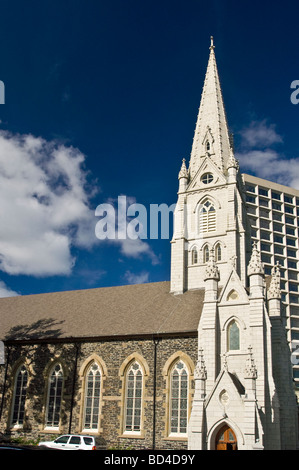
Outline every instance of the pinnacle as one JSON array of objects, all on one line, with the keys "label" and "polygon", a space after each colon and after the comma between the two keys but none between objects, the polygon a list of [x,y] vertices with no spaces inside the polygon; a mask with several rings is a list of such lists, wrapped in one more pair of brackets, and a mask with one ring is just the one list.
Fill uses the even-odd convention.
[{"label": "pinnacle", "polygon": [[257,245],[255,241],[253,244],[252,254],[248,267],[248,275],[259,274],[263,275],[264,274],[264,270],[259,251],[257,249]]},{"label": "pinnacle", "polygon": [[206,156],[206,147],[208,135],[212,137],[213,143],[211,150],[209,151],[210,157],[219,168],[224,171],[228,160],[230,156],[230,143],[227,123],[222,94],[214,49],[215,49],[213,36],[211,37],[210,54],[202,94],[195,131],[190,161],[190,169],[192,178],[200,166],[200,158]]},{"label": "pinnacle", "polygon": [[181,169],[179,173],[179,179],[182,178],[188,178],[188,172],[185,162],[185,158],[183,158],[182,163]]}]

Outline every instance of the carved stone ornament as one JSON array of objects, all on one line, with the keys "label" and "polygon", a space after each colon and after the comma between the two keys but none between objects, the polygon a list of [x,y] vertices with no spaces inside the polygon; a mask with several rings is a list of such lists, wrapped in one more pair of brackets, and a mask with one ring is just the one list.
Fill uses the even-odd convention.
[{"label": "carved stone ornament", "polygon": [[215,250],[211,249],[209,255],[209,260],[206,267],[205,280],[210,279],[218,280],[220,279],[219,270],[217,266],[215,260],[214,251]]},{"label": "carved stone ornament", "polygon": [[207,376],[207,374],[205,364],[203,357],[203,351],[201,347],[198,352],[198,359],[194,372],[194,379],[202,380],[206,380]]},{"label": "carved stone ornament", "polygon": [[264,268],[261,259],[259,251],[257,249],[257,245],[255,241],[253,244],[252,254],[248,267],[248,275],[259,274],[263,275],[264,273]]},{"label": "carved stone ornament", "polygon": [[270,285],[268,292],[268,299],[280,299],[281,297],[280,278],[280,267],[278,262],[277,265],[272,268],[272,272],[271,273],[272,277]]},{"label": "carved stone ornament", "polygon": [[219,396],[220,403],[225,407],[228,405],[229,401],[229,395],[227,391],[226,390],[222,390]]},{"label": "carved stone ornament", "polygon": [[228,161],[227,168],[227,169],[232,168],[236,168],[238,171],[239,167],[239,163],[237,159],[235,157],[233,153],[232,149],[230,149],[230,157]]},{"label": "carved stone ornament", "polygon": [[245,372],[245,377],[247,378],[256,379],[257,377],[257,370],[254,361],[252,352],[252,348],[250,345],[248,348],[248,357],[246,361]]},{"label": "carved stone ornament", "polygon": [[182,161],[182,163],[181,170],[180,170],[178,178],[180,179],[183,178],[188,178],[188,172],[185,162],[185,157]]}]

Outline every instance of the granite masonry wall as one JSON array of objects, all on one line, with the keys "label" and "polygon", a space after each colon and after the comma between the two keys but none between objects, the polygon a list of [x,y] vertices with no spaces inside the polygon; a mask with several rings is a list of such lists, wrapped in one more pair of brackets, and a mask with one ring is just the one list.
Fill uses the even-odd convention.
[{"label": "granite masonry wall", "polygon": [[[154,338],[122,340],[121,339],[93,342],[34,344],[12,344],[6,346],[6,364],[0,366],[1,394],[1,410],[0,432],[16,436],[23,436],[27,439],[47,440],[64,433],[82,433],[82,418],[84,398],[84,372],[93,359],[100,364],[102,372],[100,426],[96,436],[105,448],[154,449],[187,449],[187,437],[170,437],[168,411],[169,383],[169,372],[173,363],[179,358],[183,359],[189,371],[189,414],[190,414],[194,388],[193,373],[197,358],[197,336],[180,338]],[[126,369],[135,358],[141,364],[144,375],[144,388],[141,432],[139,436],[129,435],[123,432],[124,388],[124,380]],[[61,409],[59,430],[45,430],[45,415],[47,399],[49,372],[56,361],[62,366],[64,375],[63,398]],[[28,382],[25,407],[25,417],[22,428],[11,428],[11,406],[13,401],[15,373],[23,362],[28,370]]]}]

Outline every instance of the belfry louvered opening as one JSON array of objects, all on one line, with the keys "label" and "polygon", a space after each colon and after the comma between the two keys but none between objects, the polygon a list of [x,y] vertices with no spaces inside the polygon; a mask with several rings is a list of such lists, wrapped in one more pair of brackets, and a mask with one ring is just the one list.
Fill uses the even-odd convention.
[{"label": "belfry louvered opening", "polygon": [[216,231],[216,211],[213,205],[210,201],[206,201],[203,205],[200,211],[200,233],[204,233]]}]

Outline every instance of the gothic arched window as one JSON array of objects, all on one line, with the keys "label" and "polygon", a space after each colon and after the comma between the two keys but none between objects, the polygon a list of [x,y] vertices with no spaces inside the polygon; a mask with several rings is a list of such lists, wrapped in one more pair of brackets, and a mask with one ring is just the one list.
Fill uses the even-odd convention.
[{"label": "gothic arched window", "polygon": [[218,243],[215,248],[215,256],[216,262],[217,262],[221,261],[222,257],[222,252],[220,243]]},{"label": "gothic arched window", "polygon": [[192,264],[197,264],[198,262],[198,253],[197,248],[194,247],[192,250]]},{"label": "gothic arched window", "polygon": [[187,434],[188,406],[188,373],[187,368],[185,364],[182,360],[176,362],[171,371],[170,380],[170,400],[169,404],[170,408],[169,414],[170,420],[170,434]]},{"label": "gothic arched window", "polygon": [[11,422],[12,426],[22,426],[24,419],[24,413],[26,396],[28,377],[28,373],[26,368],[23,364],[22,366],[18,368],[15,378],[15,385],[13,402],[12,411],[12,418]]},{"label": "gothic arched window", "polygon": [[56,364],[51,370],[49,375],[48,392],[47,410],[46,423],[46,427],[54,428],[58,428],[59,426],[60,415],[62,398],[63,388],[63,372],[62,368],[60,364]]},{"label": "gothic arched window", "polygon": [[85,383],[85,393],[84,410],[83,429],[90,430],[98,430],[99,425],[100,407],[101,381],[102,377],[100,367],[96,362],[92,362],[88,369],[87,368]]},{"label": "gothic arched window", "polygon": [[239,350],[240,348],[240,330],[238,325],[236,321],[234,320],[228,325],[227,336],[228,350]]},{"label": "gothic arched window", "polygon": [[135,360],[128,369],[126,376],[126,384],[125,407],[125,413],[124,432],[131,432],[140,433],[141,429],[142,396],[143,392],[143,373],[140,364]]},{"label": "gothic arched window", "polygon": [[209,261],[209,247],[207,246],[205,246],[203,250],[203,262],[206,263]]},{"label": "gothic arched window", "polygon": [[200,233],[204,233],[216,231],[216,212],[213,204],[212,204],[209,200],[205,202],[201,208],[200,213]]}]

